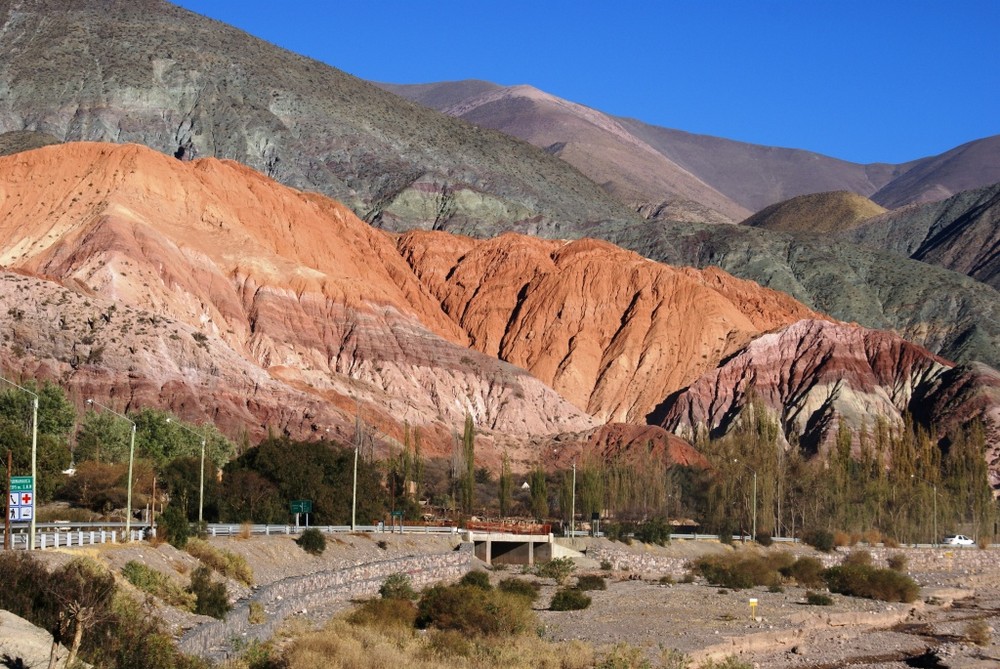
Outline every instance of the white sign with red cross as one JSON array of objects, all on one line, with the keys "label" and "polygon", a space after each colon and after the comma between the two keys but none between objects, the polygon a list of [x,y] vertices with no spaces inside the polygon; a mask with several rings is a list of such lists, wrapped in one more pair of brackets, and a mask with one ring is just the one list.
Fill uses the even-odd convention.
[{"label": "white sign with red cross", "polygon": [[10,478],[9,507],[9,519],[13,522],[28,522],[34,517],[34,495],[33,476],[19,476]]}]

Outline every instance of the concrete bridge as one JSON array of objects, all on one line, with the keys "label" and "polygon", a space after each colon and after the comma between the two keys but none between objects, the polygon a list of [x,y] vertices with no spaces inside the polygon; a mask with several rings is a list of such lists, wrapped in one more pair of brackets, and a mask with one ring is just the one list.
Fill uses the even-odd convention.
[{"label": "concrete bridge", "polygon": [[556,543],[553,533],[541,534],[473,529],[465,532],[467,542],[474,544],[474,551],[477,558],[489,564],[533,565],[537,562],[544,562],[561,557],[579,557],[581,553]]}]

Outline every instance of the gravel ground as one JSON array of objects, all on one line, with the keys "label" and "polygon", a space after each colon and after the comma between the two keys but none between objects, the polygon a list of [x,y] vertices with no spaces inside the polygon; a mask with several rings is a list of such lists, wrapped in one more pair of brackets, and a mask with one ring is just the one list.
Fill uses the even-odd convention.
[{"label": "gravel ground", "polygon": [[[660,584],[660,575],[678,571],[685,561],[706,553],[732,550],[717,543],[684,541],[666,547],[613,545],[609,542],[578,539],[575,548],[591,555],[612,549],[624,564],[647,566],[643,569],[601,571],[600,561],[585,555],[576,559],[579,573],[598,573],[608,576],[608,590],[590,592],[594,602],[583,612],[554,612],[546,609],[557,587],[551,580],[544,580],[537,612],[545,637],[555,640],[583,639],[600,648],[623,642],[645,649],[655,661],[663,649],[678,649],[699,661],[735,654],[757,667],[784,669],[947,667],[970,669],[1000,666],[1000,649],[992,632],[990,645],[978,647],[965,640],[967,628],[972,620],[983,619],[995,630],[1000,627],[1000,551],[976,551],[956,560],[946,554],[906,551],[918,568],[909,573],[923,586],[921,600],[912,604],[890,604],[834,595],[832,607],[806,606],[804,588],[790,587],[777,594],[762,588],[739,591],[721,590],[704,582]],[[319,557],[306,555],[288,536],[256,537],[250,540],[212,538],[213,545],[241,554],[253,568],[257,585],[368,561],[451,549],[457,538],[411,535],[359,535],[329,537],[327,550]],[[117,568],[134,558],[186,584],[196,560],[168,546],[135,545],[44,552],[44,559],[55,566],[83,552]],[[201,618],[163,606],[161,613],[176,630],[197,623]],[[494,581],[520,573],[517,567],[494,571]],[[243,597],[249,590],[230,582],[231,597]],[[751,618],[749,598],[757,598],[756,618]],[[792,552],[817,555],[809,548],[795,545]],[[842,555],[824,558],[836,562]]]}]

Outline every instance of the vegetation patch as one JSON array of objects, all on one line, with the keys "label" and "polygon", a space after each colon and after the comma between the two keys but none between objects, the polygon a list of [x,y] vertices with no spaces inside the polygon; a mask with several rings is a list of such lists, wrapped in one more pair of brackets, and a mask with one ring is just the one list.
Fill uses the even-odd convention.
[{"label": "vegetation patch", "polygon": [[582,591],[603,590],[607,589],[606,579],[602,576],[598,575],[580,575],[577,580],[576,588]]},{"label": "vegetation patch", "polygon": [[400,628],[413,629],[417,616],[417,608],[410,600],[401,598],[385,598],[383,599],[373,599],[363,602],[348,615],[347,620],[353,625],[360,625],[385,629]]},{"label": "vegetation patch", "polygon": [[863,565],[851,564],[843,564],[824,570],[823,576],[831,592],[891,602],[913,602],[919,595],[919,587],[915,581],[906,575],[891,569],[881,569]]},{"label": "vegetation patch", "polygon": [[227,550],[218,548],[203,540],[192,537],[187,543],[186,549],[188,553],[204,564],[228,578],[232,578],[248,586],[252,586],[254,582],[253,570],[242,556]]},{"label": "vegetation patch", "polygon": [[417,626],[457,631],[467,635],[500,636],[520,634],[534,628],[536,621],[529,602],[521,596],[498,590],[489,590],[467,585],[436,585],[425,591],[418,604]]},{"label": "vegetation patch", "polygon": [[556,558],[543,563],[538,564],[535,568],[535,573],[539,576],[545,578],[553,578],[559,586],[565,583],[576,567],[572,559],[568,557],[562,558]]},{"label": "vegetation patch", "polygon": [[228,600],[225,584],[221,582],[212,582],[212,570],[203,564],[192,572],[190,591],[195,597],[195,613],[211,616],[221,620],[232,608]]},{"label": "vegetation patch", "polygon": [[325,551],[326,545],[326,539],[322,533],[316,528],[310,528],[303,531],[301,535],[294,542],[305,551],[313,555],[320,555]]},{"label": "vegetation patch", "polygon": [[417,599],[417,594],[412,585],[410,577],[406,574],[402,573],[397,573],[389,575],[379,588],[379,595],[384,599],[394,599],[411,601]]},{"label": "vegetation patch", "polygon": [[503,580],[497,585],[498,590],[522,597],[533,603],[538,597],[540,588],[538,583],[512,577]]},{"label": "vegetation patch", "polygon": [[554,611],[562,611],[581,610],[587,608],[591,603],[591,598],[580,590],[576,588],[561,588],[555,593],[550,604],[550,609]]},{"label": "vegetation patch", "polygon": [[190,611],[194,611],[195,599],[193,594],[186,591],[167,576],[137,561],[130,561],[123,566],[121,572],[122,576],[137,588],[160,599],[169,604]]},{"label": "vegetation patch", "polygon": [[486,572],[480,571],[469,571],[460,579],[459,584],[479,588],[487,591],[492,590],[492,587],[489,576]]}]

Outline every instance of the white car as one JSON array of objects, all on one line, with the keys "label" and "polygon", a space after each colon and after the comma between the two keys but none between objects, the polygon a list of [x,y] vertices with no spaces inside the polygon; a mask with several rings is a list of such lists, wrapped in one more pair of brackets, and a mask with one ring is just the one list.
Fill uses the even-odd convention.
[{"label": "white car", "polygon": [[946,545],[963,546],[968,546],[975,545],[975,541],[963,535],[949,535],[943,538],[942,543]]}]

